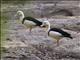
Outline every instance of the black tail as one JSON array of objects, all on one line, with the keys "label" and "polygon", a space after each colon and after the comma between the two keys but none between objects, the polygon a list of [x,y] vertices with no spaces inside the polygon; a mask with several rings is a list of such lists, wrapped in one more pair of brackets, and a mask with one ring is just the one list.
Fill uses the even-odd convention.
[{"label": "black tail", "polygon": [[69,36],[70,39],[73,39],[73,37]]}]

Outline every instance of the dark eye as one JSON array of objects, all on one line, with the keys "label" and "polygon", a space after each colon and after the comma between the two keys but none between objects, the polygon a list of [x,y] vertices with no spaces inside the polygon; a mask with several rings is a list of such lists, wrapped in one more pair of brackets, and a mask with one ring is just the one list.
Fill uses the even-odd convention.
[{"label": "dark eye", "polygon": [[19,14],[20,16],[20,13]]},{"label": "dark eye", "polygon": [[42,26],[45,27],[47,26]]}]

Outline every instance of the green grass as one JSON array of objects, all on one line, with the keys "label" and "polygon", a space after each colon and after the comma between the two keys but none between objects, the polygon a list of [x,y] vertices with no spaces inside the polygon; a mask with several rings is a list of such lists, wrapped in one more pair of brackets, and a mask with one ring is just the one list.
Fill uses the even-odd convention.
[{"label": "green grass", "polygon": [[2,54],[4,52],[4,48],[3,47],[5,44],[8,33],[7,31],[8,31],[9,26],[7,17],[3,16],[1,16],[0,20],[1,18],[0,25],[0,29],[1,27],[0,32],[0,50]]},{"label": "green grass", "polygon": [[5,41],[5,40],[7,33],[8,26],[7,19],[6,17],[1,16],[1,36],[0,34],[1,37],[1,44],[4,44],[2,42]]}]

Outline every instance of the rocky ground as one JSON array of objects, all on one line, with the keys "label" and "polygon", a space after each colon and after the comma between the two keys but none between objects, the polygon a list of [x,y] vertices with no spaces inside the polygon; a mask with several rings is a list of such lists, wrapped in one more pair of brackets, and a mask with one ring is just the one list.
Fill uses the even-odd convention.
[{"label": "rocky ground", "polygon": [[6,39],[6,41],[7,41],[5,46],[4,46],[6,49],[7,50],[3,52],[5,52],[3,55],[3,60],[21,60],[19,59],[23,60],[27,60],[25,59],[30,60],[52,60],[56,59],[63,60],[61,59],[68,60],[80,60],[80,32],[78,33],[74,31],[68,31],[72,34],[73,38],[74,39],[70,39],[64,38],[60,40],[60,45],[58,46],[56,46],[56,43],[54,39],[49,38],[45,32],[42,30],[44,29],[38,28],[33,29],[31,35],[29,32],[25,27],[20,24],[16,23],[16,21],[12,21],[12,23],[10,20],[11,27],[10,25],[9,35]]},{"label": "rocky ground", "polygon": [[[2,8],[2,12],[5,13],[2,15],[6,15],[4,14],[8,15],[9,19],[7,23],[9,23],[8,35],[6,38],[6,44],[2,47],[4,48],[3,52],[4,52],[2,55],[2,60],[80,60],[80,32],[79,28],[77,32],[76,30],[77,30],[77,27],[75,31],[74,29],[69,30],[71,29],[67,30],[72,35],[73,39],[64,38],[60,40],[60,44],[61,45],[57,46],[55,40],[47,36],[47,32],[46,34],[45,31],[42,29],[38,27],[33,29],[31,35],[29,32],[27,28],[25,28],[25,26],[19,23],[17,23],[17,19],[16,21],[13,15],[16,13],[16,9],[12,9],[6,10],[8,12],[5,12],[5,10],[6,6],[3,10]],[[61,24],[62,24],[62,20],[64,20],[64,24],[65,24],[70,21],[66,21],[68,19],[66,18],[55,18],[55,19],[53,18],[49,19],[51,18],[48,19],[50,22],[53,26],[53,27],[56,26],[57,26],[57,25],[53,25],[55,23],[60,24],[60,25],[59,27],[59,24],[58,27],[62,28],[63,26]],[[40,20],[42,21],[47,19],[44,18],[36,18]],[[78,22],[80,22],[80,20],[76,18],[75,18]],[[73,18],[67,18],[70,20],[70,19],[73,20],[74,18],[72,19]],[[57,23],[59,22],[61,21],[61,23]],[[77,22],[75,20],[73,21]],[[80,25],[78,25],[79,26],[80,28]],[[8,7],[9,9],[9,6]]]}]

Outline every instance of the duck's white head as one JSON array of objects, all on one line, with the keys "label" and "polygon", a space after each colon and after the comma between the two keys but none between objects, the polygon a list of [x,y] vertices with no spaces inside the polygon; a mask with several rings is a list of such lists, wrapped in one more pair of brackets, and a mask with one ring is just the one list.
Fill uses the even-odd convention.
[{"label": "duck's white head", "polygon": [[16,15],[14,16],[19,17],[20,20],[22,21],[24,17],[24,15],[23,11],[19,11],[21,10],[17,11]]},{"label": "duck's white head", "polygon": [[42,25],[40,26],[43,27],[44,27],[46,31],[49,31],[50,27],[50,22],[48,21],[43,21]]},{"label": "duck's white head", "polygon": [[17,10],[17,15],[19,16],[23,16],[25,14],[23,12],[19,10],[18,12]]},{"label": "duck's white head", "polygon": [[50,26],[50,25],[49,21],[43,21],[43,23],[42,23],[41,27],[45,27]]}]

